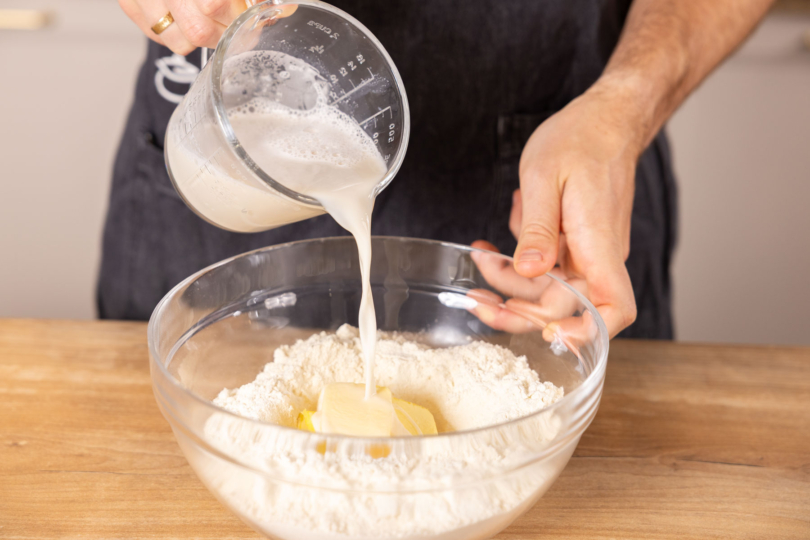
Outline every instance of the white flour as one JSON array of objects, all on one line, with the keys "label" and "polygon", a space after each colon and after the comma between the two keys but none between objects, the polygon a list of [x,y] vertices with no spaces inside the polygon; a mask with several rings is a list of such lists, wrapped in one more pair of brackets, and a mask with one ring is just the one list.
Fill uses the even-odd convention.
[{"label": "white flour", "polygon": [[[439,432],[469,430],[496,424],[527,415],[551,404],[562,397],[563,391],[550,383],[541,382],[536,372],[530,368],[525,357],[518,357],[503,347],[478,341],[463,346],[438,349],[408,339],[408,335],[380,332],[377,348],[375,380],[378,386],[388,387],[395,397],[419,404],[429,409],[436,419]],[[274,361],[268,364],[253,382],[234,390],[224,389],[213,402],[217,405],[242,416],[294,428],[298,413],[304,409],[315,410],[320,390],[326,385],[335,382],[364,383],[364,369],[357,329],[345,324],[335,333],[321,333],[290,346],[279,347],[274,354]]]},{"label": "white flour", "polygon": [[[576,444],[575,439],[548,461],[532,461],[558,435],[560,419],[550,412],[514,424],[473,433],[413,439],[391,439],[389,456],[373,460],[355,440],[327,441],[329,451],[317,450],[310,433],[262,425],[223,414],[215,414],[206,422],[206,439],[214,448],[262,474],[224,463],[195,467],[200,475],[232,508],[266,532],[286,539],[395,539],[433,537],[439,533],[443,539],[479,538],[478,530],[495,534],[549,487]],[[519,418],[548,406],[562,397],[562,389],[540,381],[524,357],[516,357],[505,348],[482,342],[435,350],[412,339],[418,336],[380,332],[378,340],[375,375],[378,385],[389,387],[395,396],[424,406],[434,414],[440,432],[470,430]],[[234,390],[223,390],[213,403],[241,416],[291,427],[302,408],[314,409],[320,389],[329,382],[363,382],[363,362],[357,329],[345,325],[334,334],[322,333],[276,350],[273,360],[254,381]]]}]

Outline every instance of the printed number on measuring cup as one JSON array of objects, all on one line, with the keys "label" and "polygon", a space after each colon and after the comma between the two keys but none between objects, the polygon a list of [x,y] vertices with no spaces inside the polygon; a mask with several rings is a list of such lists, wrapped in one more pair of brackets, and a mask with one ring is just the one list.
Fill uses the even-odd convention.
[{"label": "printed number on measuring cup", "polygon": [[388,134],[389,136],[388,141],[389,143],[394,142],[395,128],[395,124],[390,124],[389,128],[390,130]]},{"label": "printed number on measuring cup", "polygon": [[373,141],[375,144],[379,144],[379,138],[378,140],[379,134],[378,132],[374,132],[372,137]]},{"label": "printed number on measuring cup", "polygon": [[342,66],[339,70],[339,73],[343,76],[345,77],[348,73],[347,69],[343,67]]},{"label": "printed number on measuring cup", "polygon": [[353,71],[358,67],[351,61],[350,60],[347,64],[349,68]]},{"label": "printed number on measuring cup", "polygon": [[358,54],[356,58],[359,64],[363,64],[365,61],[365,60],[362,54]]}]

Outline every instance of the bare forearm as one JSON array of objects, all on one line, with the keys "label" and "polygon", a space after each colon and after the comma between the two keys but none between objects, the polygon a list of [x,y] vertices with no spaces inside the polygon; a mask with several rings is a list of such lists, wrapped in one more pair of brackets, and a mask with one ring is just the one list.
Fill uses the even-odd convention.
[{"label": "bare forearm", "polygon": [[639,151],[647,145],[677,108],[708,74],[748,36],[767,11],[774,0],[634,0],[622,36],[601,78],[592,90],[598,92],[616,93],[628,107],[630,118]]}]

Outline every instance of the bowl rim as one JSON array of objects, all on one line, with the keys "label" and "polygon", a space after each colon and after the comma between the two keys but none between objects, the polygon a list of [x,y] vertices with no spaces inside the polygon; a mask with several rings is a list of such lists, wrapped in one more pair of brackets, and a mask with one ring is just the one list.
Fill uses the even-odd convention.
[{"label": "bowl rim", "polygon": [[[549,273],[545,274],[574,294],[591,313],[598,328],[597,337],[601,350],[590,374],[572,391],[564,394],[562,399],[533,413],[503,422],[473,429],[440,433],[436,435],[417,435],[382,437],[366,437],[350,435],[305,432],[296,428],[277,424],[240,415],[218,406],[186,388],[170,373],[164,362],[156,360],[160,357],[156,349],[157,323],[166,305],[182,289],[203,275],[219,267],[224,266],[237,259],[261,252],[285,248],[294,245],[353,239],[348,235],[299,240],[268,246],[245,252],[219,261],[194,273],[177,284],[162,298],[153,311],[148,323],[147,330],[148,349],[150,354],[150,365],[156,365],[159,371],[176,389],[213,412],[257,425],[263,429],[279,429],[304,435],[330,439],[330,441],[350,440],[359,443],[378,444],[383,441],[405,440],[410,441],[443,439],[471,435],[515,425],[529,419],[548,414],[569,403],[582,394],[594,391],[599,382],[604,379],[609,350],[609,335],[603,319],[593,304],[581,293],[563,280]],[[510,256],[464,245],[445,241],[399,236],[372,235],[371,240],[379,239],[403,241],[430,244],[449,247],[471,253],[478,252],[514,261]],[[567,439],[568,432],[561,432],[556,436],[562,439]],[[158,391],[152,375],[153,393]],[[173,343],[169,352],[175,351]]]}]

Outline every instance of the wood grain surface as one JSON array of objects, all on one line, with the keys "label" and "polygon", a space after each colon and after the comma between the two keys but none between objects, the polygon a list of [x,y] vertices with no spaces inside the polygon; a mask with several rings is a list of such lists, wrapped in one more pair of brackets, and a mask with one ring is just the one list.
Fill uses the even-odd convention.
[{"label": "wood grain surface", "polygon": [[[600,411],[559,480],[536,506],[496,538],[503,540],[554,538],[583,539],[684,539],[693,538],[810,539],[810,348],[712,346],[648,342],[612,342],[605,391]],[[0,319],[0,539],[68,538],[255,539],[260,537],[235,518],[208,493],[189,468],[154,401],[150,384],[144,323],[41,321]]]}]

